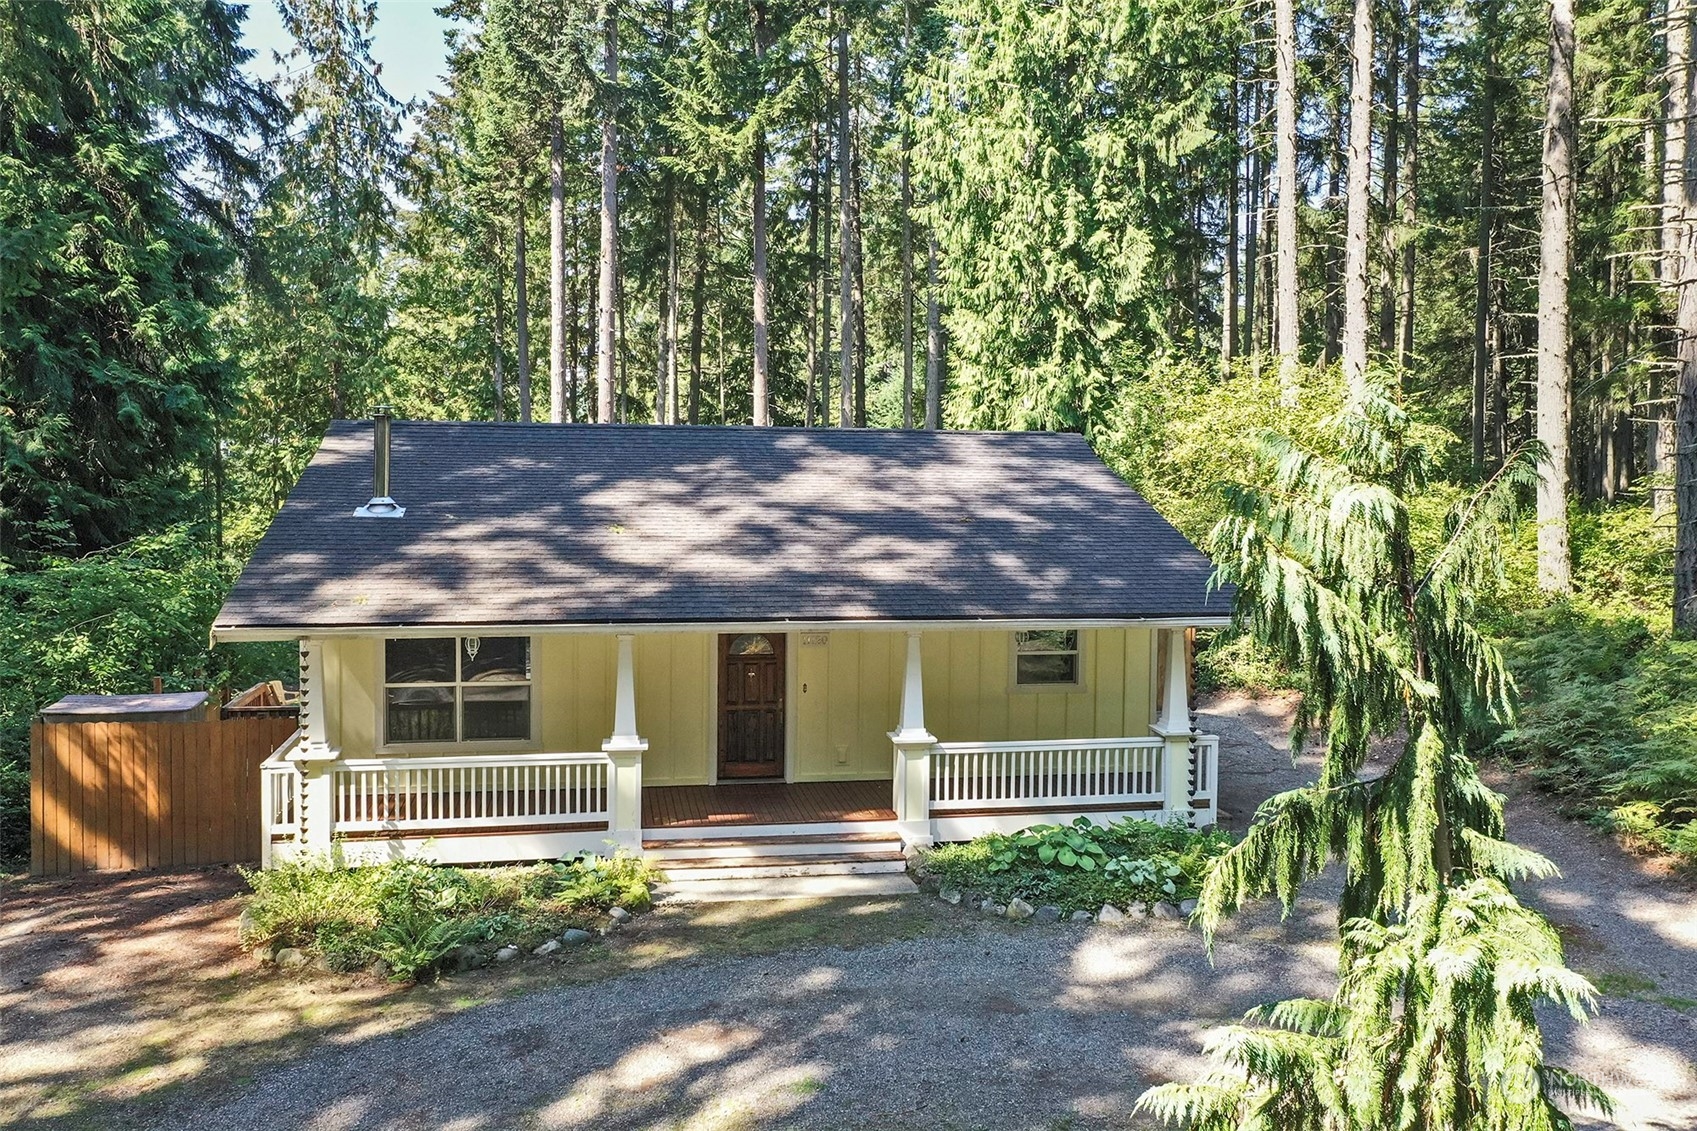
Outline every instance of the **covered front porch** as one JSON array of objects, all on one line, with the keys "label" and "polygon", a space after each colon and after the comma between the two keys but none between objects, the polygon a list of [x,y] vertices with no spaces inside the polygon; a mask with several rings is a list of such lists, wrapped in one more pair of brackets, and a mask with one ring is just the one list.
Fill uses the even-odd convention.
[{"label": "covered front porch", "polygon": [[[597,750],[346,756],[322,738],[328,732],[321,690],[313,676],[323,668],[321,644],[302,642],[302,730],[263,764],[265,861],[334,850],[353,863],[422,855],[449,864],[545,859],[581,852],[644,851],[666,858],[670,847],[721,839],[787,853],[803,842],[841,854],[849,841],[862,840],[879,849],[954,840],[1084,816],[1105,822],[1131,815],[1212,824],[1218,740],[1192,731],[1189,703],[1189,662],[1184,628],[1164,628],[1160,649],[1151,648],[1153,719],[1144,734],[975,741],[930,731],[932,715],[964,729],[971,716],[947,690],[961,676],[940,663],[927,670],[926,629],[899,632],[889,704],[897,708],[883,728],[887,775],[790,781],[808,760],[794,749],[768,781],[720,779],[703,784],[654,784],[643,781],[654,751],[638,727],[639,641],[635,632],[614,635],[610,733]],[[804,726],[779,720],[788,742],[812,742]],[[1096,714],[1126,722],[1134,712],[1108,712],[1095,705]],[[797,695],[809,694],[809,682],[789,676]]]}]

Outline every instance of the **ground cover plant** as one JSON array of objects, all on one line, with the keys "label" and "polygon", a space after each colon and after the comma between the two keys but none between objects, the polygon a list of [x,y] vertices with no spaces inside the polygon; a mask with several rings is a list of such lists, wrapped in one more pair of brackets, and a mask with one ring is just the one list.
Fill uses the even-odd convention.
[{"label": "ground cover plant", "polygon": [[924,869],[937,883],[1004,904],[1017,896],[1033,904],[1051,904],[1066,912],[1098,909],[1107,903],[1121,908],[1193,898],[1211,861],[1231,845],[1230,835],[1216,830],[1196,831],[1181,822],[1166,824],[1131,818],[1100,826],[1081,816],[1070,825],[1038,825],[1013,834],[990,833],[967,842],[939,845],[924,856]]},{"label": "ground cover plant", "polygon": [[639,858],[621,854],[501,869],[468,869],[411,860],[351,869],[315,859],[288,863],[271,870],[244,872],[253,893],[243,919],[242,944],[248,950],[270,953],[293,947],[329,970],[348,972],[378,965],[395,980],[415,980],[430,974],[458,947],[490,948],[507,944],[530,948],[572,927],[590,927],[615,906],[634,912],[648,908],[657,872]]}]

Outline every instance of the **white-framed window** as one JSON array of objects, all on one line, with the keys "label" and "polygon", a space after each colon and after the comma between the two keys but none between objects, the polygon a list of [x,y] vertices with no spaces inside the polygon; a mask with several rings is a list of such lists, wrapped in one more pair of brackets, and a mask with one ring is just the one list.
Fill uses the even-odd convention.
[{"label": "white-framed window", "polygon": [[463,637],[391,638],[385,642],[384,742],[390,745],[471,743],[497,741],[528,741],[531,736],[531,643],[528,637]]},{"label": "white-framed window", "polygon": [[1082,681],[1079,635],[1077,630],[1045,629],[1015,632],[1014,637],[1014,672],[1016,685],[1034,687],[1052,686],[1063,687],[1077,687]]}]

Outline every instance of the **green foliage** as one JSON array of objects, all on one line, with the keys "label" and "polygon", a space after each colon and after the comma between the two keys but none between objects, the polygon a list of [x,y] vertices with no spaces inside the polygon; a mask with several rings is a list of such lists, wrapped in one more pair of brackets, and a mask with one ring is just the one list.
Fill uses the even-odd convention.
[{"label": "green foliage", "polygon": [[445,867],[411,860],[354,869],[312,860],[288,863],[268,871],[244,872],[252,890],[243,945],[256,951],[295,946],[337,971],[360,970],[380,960],[399,981],[425,977],[454,947],[494,942],[533,945],[568,926],[588,924],[614,906],[638,912],[649,907],[656,872],[640,859],[622,854],[519,868],[479,870]]},{"label": "green foliage", "polygon": [[149,690],[156,675],[172,690],[226,686],[242,688],[265,679],[294,677],[295,654],[291,644],[208,646],[208,630],[232,579],[237,564],[217,555],[199,530],[175,525],[159,535],[77,558],[45,557],[30,572],[0,568],[0,862],[20,862],[27,851],[28,727],[37,710],[67,693],[134,693]]},{"label": "green foliage", "polygon": [[1217,830],[1195,832],[1179,821],[1169,825],[1129,818],[1102,827],[1081,816],[1069,825],[1039,825],[1014,834],[988,834],[965,843],[939,845],[925,855],[925,870],[952,886],[1004,902],[1018,895],[1033,903],[1051,903],[1066,911],[1097,909],[1106,903],[1120,907],[1193,897],[1210,862],[1230,845],[1230,836]]},{"label": "green foliage", "polygon": [[[1417,497],[1434,471],[1431,446],[1398,405],[1370,389],[1326,423],[1329,443],[1307,447],[1278,434],[1263,435],[1254,479],[1227,488],[1228,513],[1211,536],[1220,581],[1236,586],[1238,620],[1307,682],[1293,739],[1320,728],[1326,743],[1319,779],[1265,801],[1244,839],[1214,862],[1202,885],[1196,916],[1210,942],[1222,919],[1246,899],[1272,894],[1289,910],[1306,882],[1335,860],[1343,865],[1340,987],[1330,1002],[1289,1001],[1254,1015],[1210,1048],[1216,1066],[1199,1081],[1151,1090],[1139,1102],[1164,1118],[1200,1128],[1378,1129],[1440,1126],[1475,1131],[1569,1127],[1557,1101],[1600,1101],[1592,1087],[1545,1065],[1534,1004],[1550,1000],[1583,1017],[1593,991],[1564,967],[1559,938],[1538,916],[1517,904],[1505,881],[1554,872],[1546,859],[1504,841],[1501,799],[1484,786],[1464,748],[1470,718],[1511,716],[1510,685],[1503,659],[1477,626],[1480,598],[1501,582],[1503,530],[1534,481],[1535,451],[1516,453],[1480,490],[1448,507],[1438,538],[1423,537]],[[1377,776],[1363,776],[1371,741],[1404,733],[1403,751]]]}]

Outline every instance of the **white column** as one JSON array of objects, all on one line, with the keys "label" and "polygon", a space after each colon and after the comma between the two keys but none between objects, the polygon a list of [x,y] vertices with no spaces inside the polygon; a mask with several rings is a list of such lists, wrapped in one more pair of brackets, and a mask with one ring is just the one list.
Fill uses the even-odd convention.
[{"label": "white column", "polygon": [[333,847],[332,799],[333,765],[340,755],[339,748],[331,742],[327,721],[328,681],[326,677],[324,648],[322,639],[304,638],[299,643],[301,741],[287,758],[300,766],[298,816],[302,830],[298,842],[307,852],[328,857]]},{"label": "white column", "polygon": [[1190,749],[1192,720],[1189,705],[1189,671],[1185,629],[1173,629],[1166,632],[1167,652],[1163,695],[1152,731],[1163,739],[1163,819],[1177,815],[1189,820],[1192,814],[1189,795]]},{"label": "white column", "polygon": [[927,846],[932,843],[929,813],[930,753],[937,740],[926,728],[924,717],[921,634],[913,631],[908,633],[899,729],[890,733],[895,752],[893,783],[893,807],[897,815],[898,828],[906,844]]},{"label": "white column", "polygon": [[617,660],[613,733],[601,746],[611,762],[609,770],[609,835],[620,847],[640,853],[642,836],[641,798],[642,778],[642,756],[649,744],[637,734],[634,682],[634,635],[620,633],[617,637]]}]

